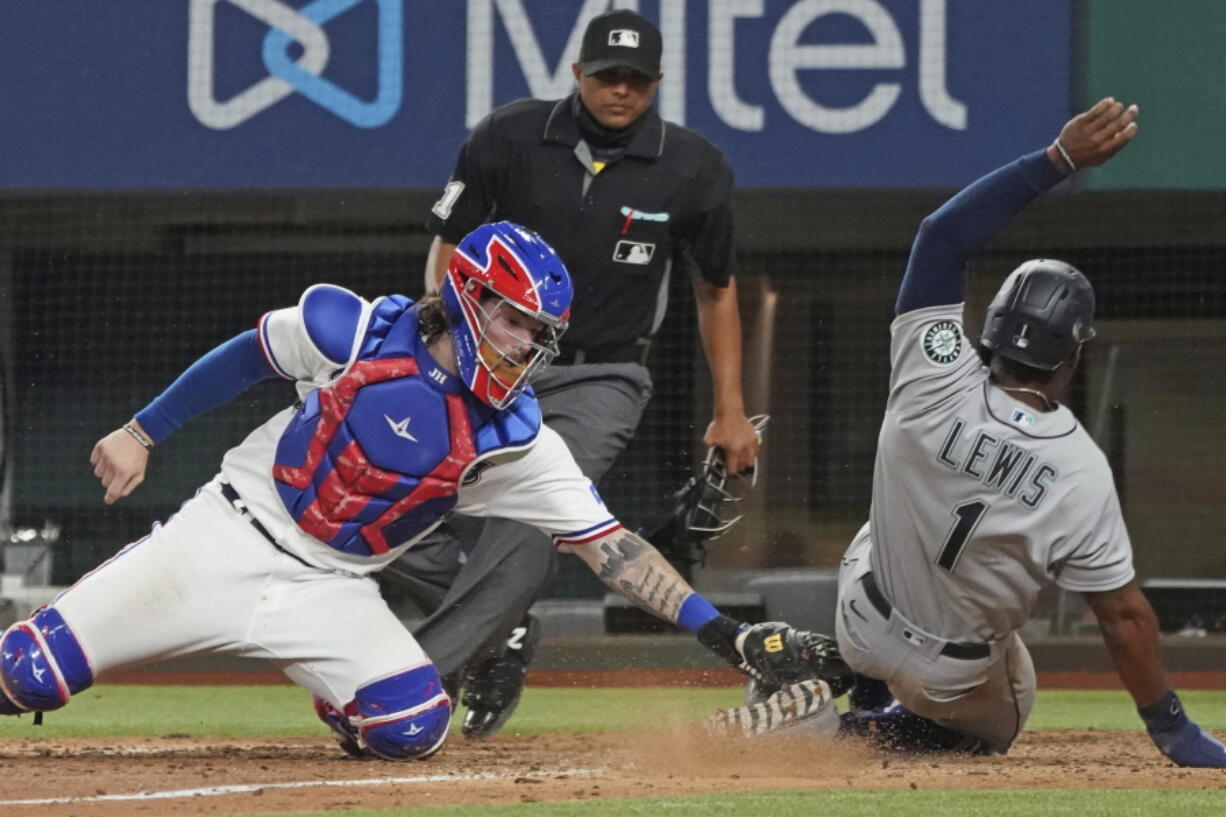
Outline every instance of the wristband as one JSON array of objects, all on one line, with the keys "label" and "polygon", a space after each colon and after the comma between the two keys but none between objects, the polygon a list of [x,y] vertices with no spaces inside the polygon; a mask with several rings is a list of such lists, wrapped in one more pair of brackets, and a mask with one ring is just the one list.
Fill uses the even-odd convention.
[{"label": "wristband", "polygon": [[736,641],[742,627],[740,623],[724,614],[720,614],[703,625],[696,632],[697,640],[704,646],[711,650],[734,666],[742,665],[744,659],[736,647]]},{"label": "wristband", "polygon": [[130,422],[125,424],[121,427],[130,435],[143,447],[147,450],[151,450],[154,446],[154,442],[145,435]]},{"label": "wristband", "polygon": [[1054,146],[1059,154],[1070,170],[1072,172],[1076,172],[1078,168],[1073,161],[1067,151],[1058,138],[1054,141]]},{"label": "wristband", "polygon": [[720,615],[718,610],[704,597],[694,592],[684,601],[679,610],[676,623],[681,628],[689,632],[697,632],[701,627]]}]

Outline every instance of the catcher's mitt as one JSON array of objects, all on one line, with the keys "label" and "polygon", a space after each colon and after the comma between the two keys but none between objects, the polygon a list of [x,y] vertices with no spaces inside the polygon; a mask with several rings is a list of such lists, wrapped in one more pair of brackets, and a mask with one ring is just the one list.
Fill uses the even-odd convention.
[{"label": "catcher's mitt", "polygon": [[[652,543],[683,577],[690,580],[693,567],[705,563],[706,544],[724,534],[741,519],[741,515],[725,518],[727,504],[741,501],[746,493],[756,484],[756,466],[744,477],[734,475],[731,482],[727,473],[723,450],[712,446],[695,474],[673,495],[668,503],[645,521],[636,532]],[[760,440],[769,420],[769,415],[759,415],[749,418]]]},{"label": "catcher's mitt", "polygon": [[746,696],[749,703],[766,698],[783,687],[806,680],[819,679],[826,682],[835,698],[844,694],[854,685],[854,673],[842,659],[835,640],[827,636],[794,628],[782,622],[766,622],[746,628],[737,636],[736,647],[743,659],[747,673],[755,680]]}]

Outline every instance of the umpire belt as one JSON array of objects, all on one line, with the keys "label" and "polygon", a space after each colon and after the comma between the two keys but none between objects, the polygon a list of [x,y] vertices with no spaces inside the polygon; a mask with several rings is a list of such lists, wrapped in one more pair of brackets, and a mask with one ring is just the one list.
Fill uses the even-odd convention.
[{"label": "umpire belt", "polygon": [[224,481],[219,483],[221,494],[237,513],[277,550],[290,557],[307,567],[318,569],[300,557],[281,546],[267,528],[252,514],[244,501],[232,485]]},{"label": "umpire belt", "polygon": [[618,346],[607,346],[584,349],[562,346],[559,353],[552,361],[552,365],[574,365],[608,363],[637,363],[645,366],[652,341],[646,338],[640,338],[632,342]]},{"label": "umpire belt", "polygon": [[[991,654],[991,647],[986,643],[974,643],[947,641],[940,651],[941,655],[957,659],[974,660],[985,658]],[[888,619],[893,611],[892,605],[886,598],[876,583],[872,573],[868,572],[864,574],[860,580],[864,589],[866,596],[870,603],[882,617]]]}]

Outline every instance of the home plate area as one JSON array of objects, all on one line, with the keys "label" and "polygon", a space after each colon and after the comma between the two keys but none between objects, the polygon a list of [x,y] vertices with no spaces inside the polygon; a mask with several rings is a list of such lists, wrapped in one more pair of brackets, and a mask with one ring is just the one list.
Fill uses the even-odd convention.
[{"label": "home plate area", "polygon": [[587,735],[503,735],[481,742],[454,738],[429,761],[400,763],[345,758],[325,739],[221,740],[181,738],[9,740],[0,745],[0,814],[38,813],[42,817],[248,813],[669,796],[703,793],[813,788],[867,789],[1204,787],[1222,785],[1216,772],[1174,769],[1140,733],[1051,731],[1026,734],[1007,757],[978,758],[886,755],[849,741],[806,738],[739,739],[716,738],[687,726],[650,733]]}]

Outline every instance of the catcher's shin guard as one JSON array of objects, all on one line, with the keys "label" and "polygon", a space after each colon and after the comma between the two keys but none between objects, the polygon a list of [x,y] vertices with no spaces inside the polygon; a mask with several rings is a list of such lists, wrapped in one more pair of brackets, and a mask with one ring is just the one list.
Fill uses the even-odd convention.
[{"label": "catcher's shin guard", "polygon": [[75,636],[57,610],[50,608],[38,611],[28,620],[16,623],[0,636],[0,700],[0,714],[17,714],[10,710],[41,712],[54,710],[64,706],[72,695],[89,687],[93,682],[93,672],[86,656]]},{"label": "catcher's shin guard", "polygon": [[810,679],[781,688],[759,703],[730,709],[720,710],[707,721],[707,728],[715,734],[748,737],[756,737],[775,734],[785,734],[789,736],[832,737],[838,734],[840,723],[839,714],[829,687],[823,680]]}]

